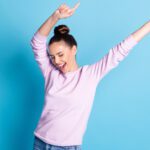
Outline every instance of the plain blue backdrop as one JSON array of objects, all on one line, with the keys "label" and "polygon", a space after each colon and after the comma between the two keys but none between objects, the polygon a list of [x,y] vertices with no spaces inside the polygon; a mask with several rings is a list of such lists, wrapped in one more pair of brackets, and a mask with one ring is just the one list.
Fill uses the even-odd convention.
[{"label": "plain blue backdrop", "polygon": [[[53,1],[45,0],[25,0],[0,0],[0,56],[0,150],[32,150],[33,140],[34,139],[33,132],[37,124],[41,113],[44,100],[44,80],[40,70],[36,62],[30,45],[30,41],[34,33],[45,20],[64,2],[72,8],[77,1],[64,0],[57,0]],[[92,111],[90,116],[88,126],[84,138],[82,146],[83,150],[150,150],[150,66],[150,43],[149,35],[136,45],[127,57],[120,63],[118,67],[105,76],[98,86],[95,97]],[[125,38],[134,31],[143,25],[150,17],[150,13],[149,8],[150,4],[150,0],[127,0],[123,1],[117,0],[105,0],[101,1],[95,0],[90,1],[84,0],[80,0],[81,4],[72,17],[58,21],[57,25],[62,23],[69,26],[71,30],[70,33],[74,35],[78,43],[77,61],[80,66],[93,63],[100,59],[114,46]],[[53,30],[49,37],[53,35]]]}]

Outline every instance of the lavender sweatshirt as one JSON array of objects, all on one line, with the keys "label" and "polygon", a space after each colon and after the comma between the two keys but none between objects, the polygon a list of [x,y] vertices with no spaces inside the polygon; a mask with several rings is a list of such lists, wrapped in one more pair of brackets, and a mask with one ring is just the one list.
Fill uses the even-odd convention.
[{"label": "lavender sweatshirt", "polygon": [[45,96],[43,109],[37,126],[33,134],[38,137],[46,143],[61,146],[81,145],[82,143],[84,134],[86,130],[89,117],[93,103],[94,97],[96,90],[96,88],[101,79],[112,69],[118,66],[119,62],[123,60],[127,56],[130,51],[137,43],[131,34],[124,40],[109,50],[109,52],[101,59],[95,63],[89,65],[85,65],[79,68],[75,71],[64,73],[64,74],[56,68],[52,64],[48,56],[47,49],[47,37],[42,35],[37,31],[34,35],[31,40],[31,44],[35,59],[43,75],[45,83]]}]

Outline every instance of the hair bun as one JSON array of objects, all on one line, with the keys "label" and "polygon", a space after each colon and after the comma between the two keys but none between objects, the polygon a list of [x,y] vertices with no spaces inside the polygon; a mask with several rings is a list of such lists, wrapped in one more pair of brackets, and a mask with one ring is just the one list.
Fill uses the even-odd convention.
[{"label": "hair bun", "polygon": [[63,35],[68,34],[70,30],[69,29],[67,26],[62,24],[63,25],[57,25],[59,26],[55,27],[54,32],[55,35]]}]

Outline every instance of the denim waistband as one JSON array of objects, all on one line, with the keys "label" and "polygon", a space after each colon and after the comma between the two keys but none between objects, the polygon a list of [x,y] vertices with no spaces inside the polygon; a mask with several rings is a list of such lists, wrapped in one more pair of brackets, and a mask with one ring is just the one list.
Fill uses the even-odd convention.
[{"label": "denim waistband", "polygon": [[65,146],[61,146],[45,143],[47,142],[42,141],[39,137],[35,136],[34,141],[34,150],[38,149],[41,150],[81,150],[81,145],[77,145]]}]

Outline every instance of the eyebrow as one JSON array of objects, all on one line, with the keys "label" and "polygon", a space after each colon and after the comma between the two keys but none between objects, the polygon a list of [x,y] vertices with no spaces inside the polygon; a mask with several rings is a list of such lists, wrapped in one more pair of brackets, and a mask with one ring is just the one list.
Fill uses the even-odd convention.
[{"label": "eyebrow", "polygon": [[[62,50],[61,52],[56,53],[57,56],[59,54],[62,53]],[[50,54],[49,54],[51,56],[55,56]]]}]

